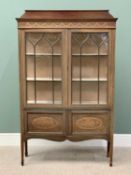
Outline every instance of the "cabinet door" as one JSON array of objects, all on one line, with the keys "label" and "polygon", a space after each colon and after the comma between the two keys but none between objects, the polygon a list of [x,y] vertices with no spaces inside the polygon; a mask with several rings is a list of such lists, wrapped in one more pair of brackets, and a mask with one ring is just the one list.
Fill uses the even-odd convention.
[{"label": "cabinet door", "polygon": [[65,114],[62,112],[56,111],[58,112],[54,111],[56,112],[52,112],[48,111],[50,112],[44,112],[40,113],[38,112],[32,113],[34,112],[27,112],[27,116],[26,114],[27,120],[27,126],[26,131],[31,134],[31,133],[35,133],[38,134],[36,133],[40,134],[38,133],[45,134],[61,134],[61,135],[65,133]]},{"label": "cabinet door", "polygon": [[65,101],[65,100],[62,94],[63,94],[64,82],[64,76],[61,71],[65,69],[64,64],[64,55],[63,50],[64,36],[63,31],[57,30],[46,30],[44,31],[29,31],[25,32],[25,54],[26,76],[25,74],[26,80],[26,104],[31,105],[46,105],[50,106],[55,105],[64,105]]},{"label": "cabinet door", "polygon": [[109,95],[108,97],[109,91],[109,63],[110,53],[109,49],[110,45],[110,35],[109,31],[99,32],[101,31],[90,31],[82,30],[78,31],[73,30],[70,34],[71,43],[70,62],[71,67],[70,68],[70,85],[69,89],[70,95],[70,104],[73,105],[108,105],[109,101]]},{"label": "cabinet door", "polygon": [[99,134],[103,135],[107,135],[109,133],[110,121],[109,112],[101,111],[96,111],[98,112],[92,111],[94,112],[90,111],[91,112],[87,111],[82,112],[80,111],[75,111],[77,112],[72,112],[71,117],[71,134],[76,135],[76,134],[81,135],[93,134],[97,135]]}]

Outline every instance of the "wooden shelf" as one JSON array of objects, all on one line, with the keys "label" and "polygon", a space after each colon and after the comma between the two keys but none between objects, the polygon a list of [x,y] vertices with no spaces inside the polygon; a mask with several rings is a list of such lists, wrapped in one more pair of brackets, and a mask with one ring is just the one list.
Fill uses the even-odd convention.
[{"label": "wooden shelf", "polygon": [[37,77],[36,79],[33,77],[29,77],[25,80],[30,81],[62,81],[62,79],[60,78],[53,78],[55,79],[49,78],[45,78]]},{"label": "wooden shelf", "polygon": [[[35,79],[34,77],[29,77],[25,80],[30,81],[62,81],[62,79],[60,78],[53,78],[55,79],[49,78],[43,78],[39,77]],[[105,78],[100,78],[99,80],[96,78],[92,79],[94,78],[89,79],[91,78],[83,78],[80,80],[84,82],[85,80],[85,82],[88,81],[109,81]],[[78,78],[73,78],[72,81],[78,81],[79,83],[80,79]]]},{"label": "wooden shelf", "polygon": [[30,100],[26,102],[28,103],[26,104],[58,104],[62,104],[62,101],[54,101],[55,102],[53,103],[53,101],[45,101],[36,100],[36,103],[34,100]]},{"label": "wooden shelf", "polygon": [[[37,54],[31,53],[26,53],[26,56],[52,56],[52,54],[50,53],[35,53]],[[61,56],[63,54],[57,53],[53,53],[53,56]]]},{"label": "wooden shelf", "polygon": [[[88,105],[93,104],[97,105],[97,103],[98,105],[100,104],[103,104],[103,105],[107,103],[104,101],[99,101],[99,102],[100,103],[98,104],[98,102],[98,101],[81,101],[82,106],[83,105]],[[72,101],[73,105],[80,105],[79,101],[73,101],[73,103]]]},{"label": "wooden shelf", "polygon": [[[50,53],[35,53],[37,54],[31,53],[26,53],[26,56],[35,56],[33,55],[38,56],[52,56],[52,54]],[[72,54],[72,56],[98,56],[98,54],[93,54],[95,53],[89,54],[84,53],[86,54],[79,54],[75,53],[77,54]],[[54,53],[53,56],[62,56],[62,54],[58,53]],[[103,54],[99,54],[99,56],[108,56],[108,54],[102,53]]]},{"label": "wooden shelf", "polygon": [[[100,78],[99,80],[96,78],[82,78],[81,81],[86,81],[84,82],[89,81],[109,81],[105,78]],[[80,79],[78,78],[73,78],[72,81],[78,81],[79,83]]]},{"label": "wooden shelf", "polygon": [[87,53],[79,54],[75,53],[77,54],[72,54],[72,56],[108,56],[108,54],[104,53],[98,55],[97,53],[85,54]]}]

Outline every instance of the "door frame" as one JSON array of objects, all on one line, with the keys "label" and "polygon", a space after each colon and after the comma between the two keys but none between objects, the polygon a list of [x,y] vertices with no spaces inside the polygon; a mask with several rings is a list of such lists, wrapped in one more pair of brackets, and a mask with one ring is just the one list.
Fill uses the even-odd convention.
[{"label": "door frame", "polygon": [[[46,107],[52,108],[53,107],[63,107],[67,106],[67,71],[67,47],[66,49],[67,43],[66,30],[64,29],[26,29],[22,30],[19,30],[19,36],[20,44],[19,48],[20,52],[20,76],[20,86],[22,86],[21,91],[21,95],[23,100],[22,101],[23,105],[21,105],[25,108],[32,108],[37,107],[41,108]],[[27,88],[26,79],[26,52],[26,40],[25,42],[26,37],[25,34],[29,32],[35,33],[46,32],[52,32],[61,33],[62,35],[62,58],[61,56],[62,62],[62,68],[61,66],[62,72],[62,99],[63,103],[59,105],[60,104],[27,104],[26,99]]]},{"label": "door frame", "polygon": [[[112,94],[113,88],[114,73],[114,69],[112,65],[114,58],[113,53],[112,55],[113,47],[114,37],[112,35],[112,30],[110,29],[69,29],[68,32],[68,42],[69,48],[68,65],[69,65],[68,72],[68,103],[69,107],[79,107],[77,108],[84,106],[82,107],[92,108],[94,108],[93,107],[98,109],[99,108],[103,108],[103,109],[107,108],[111,108],[113,103],[113,98]],[[108,60],[107,75],[108,79],[107,86],[107,104],[86,104],[88,105],[83,104],[77,105],[71,103],[72,93],[71,77],[72,71],[72,65],[71,48],[71,36],[73,32],[85,32],[98,33],[107,32],[109,37],[109,51]]]}]

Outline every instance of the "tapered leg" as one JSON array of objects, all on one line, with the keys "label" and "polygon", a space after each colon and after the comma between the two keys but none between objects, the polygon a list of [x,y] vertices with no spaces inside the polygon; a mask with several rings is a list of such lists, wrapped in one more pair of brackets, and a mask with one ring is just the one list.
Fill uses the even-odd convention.
[{"label": "tapered leg", "polygon": [[113,166],[113,141],[110,142],[109,151],[110,162],[110,166]]},{"label": "tapered leg", "polygon": [[28,154],[28,141],[26,139],[25,144],[25,155],[27,158]]},{"label": "tapered leg", "polygon": [[23,167],[24,163],[24,139],[22,134],[21,136],[21,164]]},{"label": "tapered leg", "polygon": [[107,142],[107,157],[109,157],[110,146],[110,142],[108,140]]}]

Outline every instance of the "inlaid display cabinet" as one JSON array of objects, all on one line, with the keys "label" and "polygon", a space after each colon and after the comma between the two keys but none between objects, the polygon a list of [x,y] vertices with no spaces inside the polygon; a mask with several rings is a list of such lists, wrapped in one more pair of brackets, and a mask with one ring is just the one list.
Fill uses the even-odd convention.
[{"label": "inlaid display cabinet", "polygon": [[112,166],[113,148],[113,124],[114,102],[114,72],[115,62],[114,58],[115,46],[115,37],[116,19],[110,14],[108,10],[74,11],[40,11],[26,10],[24,14],[19,19],[17,17],[19,38],[19,53],[20,83],[21,135],[21,164],[24,165],[24,156],[28,156],[28,140],[30,139],[39,138],[57,141],[63,141],[67,139],[71,141],[79,141],[91,139],[105,139],[107,142],[107,157],[109,157],[110,166]]}]

